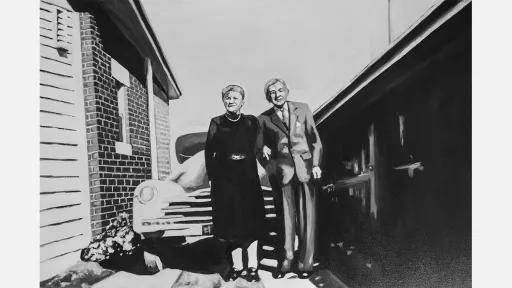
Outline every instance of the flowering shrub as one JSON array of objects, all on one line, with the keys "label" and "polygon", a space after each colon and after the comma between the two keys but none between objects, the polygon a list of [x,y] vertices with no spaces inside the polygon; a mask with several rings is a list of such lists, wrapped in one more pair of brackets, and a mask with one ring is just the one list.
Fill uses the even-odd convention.
[{"label": "flowering shrub", "polygon": [[136,249],[140,246],[140,235],[134,232],[129,222],[128,213],[120,213],[117,217],[107,228],[107,230],[96,236],[86,248],[82,249],[80,258],[84,261],[100,262],[111,259],[115,257],[133,254]]}]

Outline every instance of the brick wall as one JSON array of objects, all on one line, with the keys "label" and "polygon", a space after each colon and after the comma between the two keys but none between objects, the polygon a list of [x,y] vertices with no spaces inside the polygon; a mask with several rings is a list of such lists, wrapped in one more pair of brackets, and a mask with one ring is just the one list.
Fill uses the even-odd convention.
[{"label": "brick wall", "polygon": [[130,74],[130,87],[127,87],[129,117],[130,143],[132,147],[132,156],[125,155],[116,153],[115,144],[119,139],[118,109],[116,83],[115,79],[111,76],[110,57],[104,50],[98,28],[93,16],[88,13],[80,13],[82,56],[82,63],[88,152],[91,210],[91,227],[93,236],[99,234],[119,212],[126,212],[132,215],[132,201],[134,188],[143,181],[151,178],[151,168],[150,145],[147,92],[143,85],[134,77]]},{"label": "brick wall", "polygon": [[158,177],[160,179],[164,178],[170,174],[170,141],[169,110],[169,106],[168,102],[163,100],[155,95],[154,98],[155,116],[155,120],[157,148],[157,155]]}]

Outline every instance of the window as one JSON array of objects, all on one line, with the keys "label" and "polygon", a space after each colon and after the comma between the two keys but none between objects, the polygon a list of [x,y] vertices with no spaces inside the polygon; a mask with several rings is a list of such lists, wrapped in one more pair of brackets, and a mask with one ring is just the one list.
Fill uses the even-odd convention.
[{"label": "window", "polygon": [[117,91],[118,109],[118,113],[119,135],[119,142],[130,143],[129,132],[128,114],[127,96],[127,92],[126,94],[127,87],[121,84]]},{"label": "window", "polygon": [[127,87],[120,82],[116,81],[117,90],[118,110],[117,122],[119,127],[118,142],[116,142],[116,152],[120,154],[132,155],[132,151],[130,143],[129,124],[128,112],[127,97]]},{"label": "window", "polygon": [[128,99],[127,88],[130,84],[129,79],[129,74],[127,70],[115,60],[111,58],[111,67],[112,75],[116,80],[118,111],[117,121],[119,127],[118,142],[116,142],[116,153],[128,155],[132,155],[132,147],[130,143],[129,113],[128,112]]}]

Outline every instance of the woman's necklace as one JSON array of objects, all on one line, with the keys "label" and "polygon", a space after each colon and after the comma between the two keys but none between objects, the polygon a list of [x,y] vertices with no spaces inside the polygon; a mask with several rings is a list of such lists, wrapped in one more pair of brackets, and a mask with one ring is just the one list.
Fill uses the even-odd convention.
[{"label": "woman's necklace", "polygon": [[228,113],[224,114],[227,119],[232,122],[234,122],[238,121],[241,117],[241,112],[239,115],[238,113],[238,118],[233,120],[234,119],[229,118],[228,114],[226,114]]}]

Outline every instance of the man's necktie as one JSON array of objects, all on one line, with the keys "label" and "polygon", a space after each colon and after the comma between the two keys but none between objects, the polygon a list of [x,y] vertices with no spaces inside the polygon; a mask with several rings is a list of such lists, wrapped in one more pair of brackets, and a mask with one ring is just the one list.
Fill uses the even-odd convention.
[{"label": "man's necktie", "polygon": [[281,118],[282,121],[287,130],[289,130],[289,115],[287,109],[286,109],[283,107],[284,108],[280,109],[282,117]]}]

